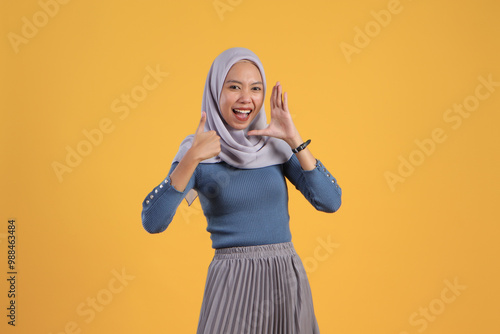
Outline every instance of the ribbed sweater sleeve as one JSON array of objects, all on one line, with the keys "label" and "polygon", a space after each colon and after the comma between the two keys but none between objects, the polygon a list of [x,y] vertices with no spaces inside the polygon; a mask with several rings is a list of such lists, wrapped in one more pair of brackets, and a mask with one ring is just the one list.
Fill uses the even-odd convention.
[{"label": "ribbed sweater sleeve", "polygon": [[188,184],[183,192],[179,191],[172,186],[170,180],[170,175],[177,165],[179,163],[175,162],[171,167],[167,177],[147,195],[142,204],[142,223],[145,230],[150,233],[159,233],[164,231],[168,226],[172,220],[178,207],[184,198],[188,191],[194,187],[196,170],[195,172],[189,181]]},{"label": "ribbed sweater sleeve", "polygon": [[328,170],[323,165],[321,161],[317,160],[316,167],[312,170],[303,170],[297,157],[294,155],[283,165],[284,173],[287,178],[305,197],[317,210],[331,213],[336,211],[340,208],[342,191],[336,180]]},{"label": "ribbed sweater sleeve", "polygon": [[167,229],[186,194],[192,189],[197,190],[204,215],[207,219],[207,229],[212,239],[214,248],[219,248],[254,245],[286,242],[291,240],[288,209],[288,197],[285,177],[294,185],[317,210],[328,212],[335,212],[340,208],[342,191],[333,175],[318,160],[313,170],[303,170],[297,156],[293,155],[286,163],[254,169],[238,169],[223,162],[214,164],[199,164],[183,192],[178,191],[170,183],[171,172],[176,168],[177,163],[172,164],[167,177],[148,194],[142,204],[142,223],[145,230],[150,233],[159,233]]}]

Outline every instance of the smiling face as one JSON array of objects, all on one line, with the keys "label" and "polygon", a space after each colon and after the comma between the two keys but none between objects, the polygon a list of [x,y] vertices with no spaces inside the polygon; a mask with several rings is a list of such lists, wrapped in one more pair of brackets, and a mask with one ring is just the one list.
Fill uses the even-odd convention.
[{"label": "smiling face", "polygon": [[219,103],[223,119],[228,125],[235,129],[241,130],[247,128],[258,113],[262,106],[264,98],[264,91],[262,79],[259,69],[252,63],[248,61],[241,61],[234,64],[229,71],[226,77],[221,93]]}]

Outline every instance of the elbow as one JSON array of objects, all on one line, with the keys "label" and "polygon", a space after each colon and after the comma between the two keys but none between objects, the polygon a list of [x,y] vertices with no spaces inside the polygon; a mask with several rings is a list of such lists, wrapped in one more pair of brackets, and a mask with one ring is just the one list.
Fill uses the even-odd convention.
[{"label": "elbow", "polygon": [[341,203],[342,191],[336,182],[332,182],[326,185],[324,183],[319,185],[319,190],[316,191],[312,190],[306,195],[312,205],[319,211],[327,213],[333,213],[339,210]]},{"label": "elbow", "polygon": [[144,229],[149,233],[152,234],[157,234],[163,232],[167,227],[166,225],[162,224],[154,224],[143,220],[142,224]]},{"label": "elbow", "polygon": [[340,209],[341,205],[341,198],[339,197],[334,203],[331,207],[332,211],[329,212],[332,213],[336,212]]},{"label": "elbow", "polygon": [[338,211],[341,205],[341,201],[340,200],[330,203],[328,203],[320,208],[319,210],[326,213],[334,213]]},{"label": "elbow", "polygon": [[329,206],[330,211],[327,212],[332,213],[338,211],[341,206],[342,202],[342,192],[341,188],[337,186],[337,191],[330,197]]},{"label": "elbow", "polygon": [[341,197],[342,196],[338,195],[337,196],[333,196],[329,198],[329,199],[322,202],[316,202],[314,206],[315,206],[317,210],[327,213],[333,213],[339,210],[339,209],[341,205]]},{"label": "elbow", "polygon": [[143,227],[148,233],[153,234],[157,234],[163,232],[166,228],[167,227],[163,227],[163,228],[156,225],[150,224],[148,224],[143,221]]},{"label": "elbow", "polygon": [[147,213],[143,211],[141,216],[143,229],[144,228],[148,233],[153,234],[157,234],[162,232],[165,231],[168,226],[168,222],[166,223],[159,223],[162,221],[166,221],[164,220],[158,219],[154,219],[154,217],[150,217]]}]

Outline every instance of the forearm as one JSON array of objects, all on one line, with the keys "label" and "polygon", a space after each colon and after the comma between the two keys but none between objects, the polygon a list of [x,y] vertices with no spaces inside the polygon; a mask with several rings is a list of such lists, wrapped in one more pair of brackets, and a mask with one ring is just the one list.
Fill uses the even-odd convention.
[{"label": "forearm", "polygon": [[150,233],[158,233],[163,231],[168,227],[172,220],[179,205],[185,197],[186,191],[193,188],[194,184],[194,177],[192,177],[185,188],[184,192],[180,192],[172,186],[169,177],[178,165],[178,162],[174,162],[170,168],[166,178],[147,195],[143,202],[142,219],[143,227]]},{"label": "forearm", "polygon": [[199,159],[194,158],[191,150],[188,150],[184,156],[180,161],[170,176],[171,185],[179,192],[183,192],[188,184],[195,170],[199,163]]}]

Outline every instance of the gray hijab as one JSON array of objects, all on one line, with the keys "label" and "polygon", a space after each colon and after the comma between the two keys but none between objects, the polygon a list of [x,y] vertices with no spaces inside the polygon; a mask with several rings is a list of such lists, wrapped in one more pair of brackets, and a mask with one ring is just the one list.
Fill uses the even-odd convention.
[{"label": "gray hijab", "polygon": [[[202,102],[202,111],[206,111],[207,117],[205,125],[205,131],[215,130],[221,140],[221,153],[217,156],[203,161],[200,163],[217,163],[223,161],[236,168],[248,169],[259,168],[283,163],[289,160],[292,154],[290,147],[283,140],[271,137],[257,136],[247,136],[247,131],[255,129],[263,129],[267,127],[267,122],[264,104],[247,129],[237,130],[226,124],[221,115],[219,103],[219,99],[226,76],[233,65],[240,60],[250,60],[256,64],[261,74],[265,96],[266,88],[266,81],[262,63],[254,53],[246,48],[236,47],[224,51],[213,62],[206,79]],[[192,144],[195,135],[189,135],[182,142],[173,162],[179,162]],[[193,190],[186,195],[186,199],[190,205],[198,194]]]}]

